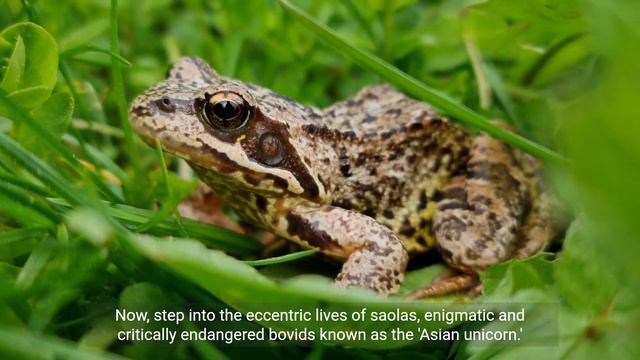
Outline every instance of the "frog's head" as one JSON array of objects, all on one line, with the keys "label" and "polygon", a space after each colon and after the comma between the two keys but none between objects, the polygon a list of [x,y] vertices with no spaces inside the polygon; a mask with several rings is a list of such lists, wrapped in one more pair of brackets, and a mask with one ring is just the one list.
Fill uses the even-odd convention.
[{"label": "frog's head", "polygon": [[290,132],[291,119],[299,119],[309,116],[310,109],[301,106],[264,88],[221,77],[202,60],[194,57],[186,57],[177,62],[170,70],[166,80],[150,88],[134,100],[130,110],[130,121],[135,131],[152,147],[157,139],[164,150],[187,160],[205,181],[215,189],[221,187],[228,192],[241,189],[259,192],[291,193],[315,200],[325,195],[323,187],[302,156]]}]

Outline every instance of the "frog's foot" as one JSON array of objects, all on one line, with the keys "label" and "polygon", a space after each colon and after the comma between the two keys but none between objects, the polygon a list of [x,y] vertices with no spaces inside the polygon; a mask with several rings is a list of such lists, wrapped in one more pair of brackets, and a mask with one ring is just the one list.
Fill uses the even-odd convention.
[{"label": "frog's foot", "polygon": [[368,288],[379,294],[386,295],[397,292],[403,281],[408,259],[408,254],[403,244],[393,232],[370,217],[352,211],[330,206],[325,206],[315,209],[297,210],[286,215],[286,226],[280,226],[281,235],[311,247],[317,247],[325,254],[347,259],[335,280],[335,284],[340,287],[357,287]]},{"label": "frog's foot", "polygon": [[437,277],[428,285],[409,294],[406,298],[408,300],[416,300],[431,297],[440,296],[467,290],[475,295],[476,290],[481,286],[477,274],[456,272],[450,269],[443,274]]},{"label": "frog's foot", "polygon": [[467,167],[466,174],[454,177],[445,189],[443,199],[439,202],[434,218],[434,231],[438,247],[443,257],[452,267],[470,273],[485,269],[497,263],[513,258],[518,245],[518,233],[521,227],[521,222],[530,204],[530,196],[527,179],[508,146],[486,135],[480,135],[474,138]]}]

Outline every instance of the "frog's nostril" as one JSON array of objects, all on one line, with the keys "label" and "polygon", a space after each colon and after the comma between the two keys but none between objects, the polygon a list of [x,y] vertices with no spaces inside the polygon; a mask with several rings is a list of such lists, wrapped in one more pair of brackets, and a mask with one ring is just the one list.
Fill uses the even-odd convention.
[{"label": "frog's nostril", "polygon": [[164,95],[161,99],[156,101],[156,105],[157,105],[159,109],[165,112],[174,112],[176,108],[175,104],[171,101],[171,99]]}]

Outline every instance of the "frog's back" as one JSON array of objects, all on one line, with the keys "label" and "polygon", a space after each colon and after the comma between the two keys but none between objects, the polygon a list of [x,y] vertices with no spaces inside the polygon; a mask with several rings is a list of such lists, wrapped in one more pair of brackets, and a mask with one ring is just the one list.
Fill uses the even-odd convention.
[{"label": "frog's back", "polygon": [[324,136],[334,150],[325,158],[316,160],[320,169],[320,179],[328,190],[333,205],[364,213],[390,228],[404,240],[409,250],[418,251],[429,248],[433,243],[430,227],[431,220],[440,191],[455,172],[460,170],[467,157],[470,137],[461,127],[438,115],[428,104],[410,98],[387,85],[379,85],[366,88],[348,99],[323,110],[323,120],[325,125],[320,128],[310,125],[305,127],[312,136]]}]

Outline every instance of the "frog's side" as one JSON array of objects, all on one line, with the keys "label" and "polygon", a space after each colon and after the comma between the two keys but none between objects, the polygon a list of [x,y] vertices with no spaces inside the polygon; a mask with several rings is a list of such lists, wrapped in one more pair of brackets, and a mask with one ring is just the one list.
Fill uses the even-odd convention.
[{"label": "frog's side", "polygon": [[307,107],[258,86],[219,76],[199,58],[187,57],[174,64],[166,80],[149,89],[134,101],[130,113],[133,128],[149,143],[159,140],[165,150],[187,160],[205,183],[228,202],[242,218],[288,239],[347,260],[336,279],[337,285],[366,287],[383,294],[396,292],[403,279],[409,252],[418,252],[436,245],[451,267],[467,272],[473,272],[515,257],[527,257],[541,249],[554,231],[545,194],[539,191],[538,175],[539,165],[535,160],[485,135],[471,136],[460,127],[437,115],[429,105],[409,98],[388,86],[369,87],[345,101],[323,110]]}]

